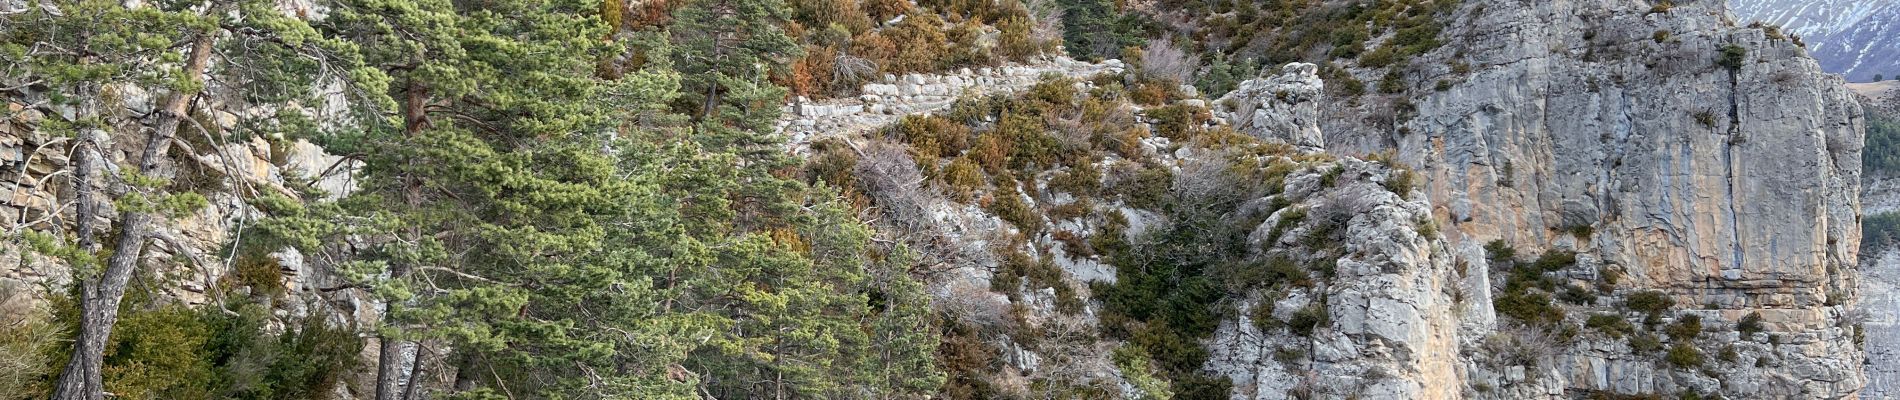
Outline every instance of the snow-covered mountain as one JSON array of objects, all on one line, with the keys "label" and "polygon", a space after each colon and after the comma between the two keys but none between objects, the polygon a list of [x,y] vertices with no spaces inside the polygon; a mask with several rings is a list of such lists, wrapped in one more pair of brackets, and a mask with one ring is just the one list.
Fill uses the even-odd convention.
[{"label": "snow-covered mountain", "polygon": [[1785,32],[1803,37],[1811,53],[1827,71],[1844,75],[1851,81],[1867,81],[1878,75],[1889,77],[1900,76],[1900,0],[1729,0],[1731,10],[1743,21],[1756,21],[1781,26]]}]

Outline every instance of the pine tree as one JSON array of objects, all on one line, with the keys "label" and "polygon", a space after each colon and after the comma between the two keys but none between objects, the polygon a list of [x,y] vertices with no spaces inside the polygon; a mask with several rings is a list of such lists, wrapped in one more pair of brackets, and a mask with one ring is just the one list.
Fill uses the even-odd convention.
[{"label": "pine tree", "polygon": [[[257,57],[265,52],[277,56],[297,54],[321,47],[308,26],[281,14],[265,2],[249,0],[161,1],[132,5],[96,0],[39,1],[16,13],[0,14],[0,82],[0,95],[41,98],[33,106],[48,115],[71,116],[47,122],[42,131],[72,138],[73,231],[27,235],[38,251],[62,257],[73,268],[79,289],[79,327],[70,358],[52,397],[62,399],[102,399],[103,347],[108,343],[129,283],[156,225],[169,216],[192,212],[206,203],[200,194],[167,192],[171,173],[169,151],[187,124],[195,134],[213,135],[191,117],[198,98],[208,90],[208,75],[223,75],[230,70],[214,70],[214,52],[225,55],[215,62],[248,65],[250,73],[220,77],[258,83],[261,89],[306,84],[319,74],[297,70],[308,65],[292,57]],[[110,94],[135,89],[152,90],[158,100],[150,116],[126,115]],[[104,158],[102,148],[117,140],[136,139],[144,143],[128,169]],[[114,229],[101,230],[95,221],[104,215],[100,189],[108,190],[118,217]],[[242,99],[281,103],[293,95],[253,96],[258,91],[226,87],[220,89],[244,95]],[[222,44],[233,41],[246,43],[246,49],[215,51]],[[115,247],[100,259],[105,242]],[[70,107],[71,114],[60,112],[60,107]]]},{"label": "pine tree", "polygon": [[678,109],[694,118],[702,132],[697,137],[711,149],[741,148],[757,151],[777,151],[775,138],[769,136],[787,91],[767,81],[768,73],[784,68],[787,62],[799,53],[798,45],[779,27],[789,19],[790,11],[782,0],[695,0],[674,12],[675,23],[669,29],[675,45],[673,53],[674,63],[684,80]]},{"label": "pine tree", "polygon": [[[361,136],[331,138],[332,150],[363,154],[366,165],[361,189],[343,204],[348,220],[361,222],[347,231],[371,234],[375,246],[356,255],[355,274],[385,302],[377,385],[377,399],[414,399],[425,374],[450,372],[460,395],[556,393],[576,385],[547,365],[591,365],[612,351],[611,346],[576,336],[573,291],[587,287],[598,272],[584,262],[603,245],[605,216],[622,212],[616,202],[631,187],[620,180],[613,163],[601,150],[613,125],[601,82],[592,75],[595,62],[611,56],[612,46],[600,40],[608,32],[596,14],[599,3],[567,0],[527,0],[462,3],[434,0],[404,1],[342,1],[335,14],[321,23],[331,35],[363,43],[366,62],[379,68],[356,79],[373,106]],[[416,354],[444,354],[453,372],[426,370]],[[498,375],[509,369],[536,373],[528,376]]]}]

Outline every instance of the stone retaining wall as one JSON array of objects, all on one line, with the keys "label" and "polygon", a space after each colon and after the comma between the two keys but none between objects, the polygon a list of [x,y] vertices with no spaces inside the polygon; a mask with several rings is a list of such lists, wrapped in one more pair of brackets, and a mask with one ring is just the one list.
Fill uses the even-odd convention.
[{"label": "stone retaining wall", "polygon": [[778,124],[778,130],[788,136],[788,145],[796,152],[802,152],[811,142],[826,136],[844,135],[876,129],[892,123],[904,115],[933,113],[947,108],[961,97],[995,93],[1011,93],[1031,87],[1045,75],[1054,74],[1072,78],[1085,78],[1104,73],[1122,73],[1126,68],[1120,60],[1107,60],[1100,63],[1089,63],[1062,56],[1034,63],[993,68],[965,69],[943,74],[927,74],[885,75],[880,81],[863,85],[858,97],[830,99],[814,101],[801,97],[787,104]]}]

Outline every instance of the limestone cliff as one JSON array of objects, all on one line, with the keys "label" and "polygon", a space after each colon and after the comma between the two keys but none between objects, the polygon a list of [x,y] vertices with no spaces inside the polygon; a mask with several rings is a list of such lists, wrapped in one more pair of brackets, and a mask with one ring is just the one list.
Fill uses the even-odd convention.
[{"label": "limestone cliff", "polygon": [[[1426,176],[1426,191],[1450,242],[1467,246],[1498,240],[1522,254],[1575,251],[1577,264],[1544,274],[1568,285],[1605,288],[1602,297],[1583,304],[1566,304],[1563,324],[1575,326],[1598,314],[1637,320],[1627,307],[1633,294],[1659,292],[1677,306],[1648,322],[1650,328],[1694,314],[1704,334],[1683,340],[1732,360],[1669,366],[1628,343],[1589,330],[1557,354],[1543,379],[1570,393],[1719,393],[1729,398],[1849,398],[1863,384],[1857,322],[1848,307],[1856,302],[1862,115],[1860,105],[1835,77],[1825,74],[1795,41],[1766,30],[1734,25],[1721,1],[1675,2],[1673,8],[1635,1],[1553,2],[1510,1],[1466,4],[1447,27],[1448,44],[1403,67],[1407,93],[1385,97],[1333,99],[1324,128],[1329,149],[1351,153],[1390,148]],[[1530,393],[1507,391],[1498,382],[1466,381],[1467,396],[1517,398]],[[1737,333],[1735,327],[1752,314],[1765,321],[1767,334]],[[1400,114],[1397,123],[1378,124],[1380,110]]]}]

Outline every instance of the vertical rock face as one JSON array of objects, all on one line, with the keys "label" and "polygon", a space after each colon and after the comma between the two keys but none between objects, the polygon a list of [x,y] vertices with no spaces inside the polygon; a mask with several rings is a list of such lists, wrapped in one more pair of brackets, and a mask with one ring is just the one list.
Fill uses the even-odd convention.
[{"label": "vertical rock face", "polygon": [[1282,67],[1279,74],[1270,78],[1245,81],[1233,91],[1216,101],[1221,108],[1221,115],[1229,121],[1234,128],[1261,138],[1279,139],[1295,145],[1310,148],[1322,148],[1325,143],[1319,125],[1319,107],[1323,99],[1324,85],[1317,75],[1318,66],[1305,63],[1293,63]]},{"label": "vertical rock face", "polygon": [[[1861,395],[1868,399],[1883,399],[1900,397],[1900,287],[1895,286],[1900,283],[1900,249],[1890,243],[1867,243],[1861,256],[1860,291],[1862,298],[1859,304],[1860,314],[1865,316],[1864,326],[1867,386]],[[1863,212],[1869,216],[1900,212],[1900,179],[1886,178],[1872,178],[1867,180],[1863,193]]]},{"label": "vertical rock face", "polygon": [[[1857,294],[1863,116],[1858,101],[1791,39],[1767,30],[1736,25],[1722,1],[1675,2],[1673,8],[1637,1],[1505,1],[1467,3],[1443,33],[1448,45],[1400,67],[1415,96],[1402,100],[1370,98],[1332,100],[1323,108],[1327,147],[1347,154],[1396,149],[1399,158],[1424,174],[1432,209],[1452,247],[1471,249],[1495,239],[1525,255],[1574,250],[1577,263],[1542,275],[1557,280],[1556,293],[1573,286],[1598,288],[1588,301],[1559,304],[1566,314],[1556,331],[1572,330],[1545,361],[1527,363],[1504,356],[1491,342],[1521,335],[1471,322],[1471,316],[1440,312],[1421,317],[1429,327],[1448,319],[1472,328],[1461,333],[1463,398],[1523,398],[1616,394],[1720,393],[1727,398],[1853,398],[1864,384],[1858,320],[1849,313]],[[1702,349],[1692,357],[1652,348],[1583,324],[1596,315],[1633,322],[1639,335],[1662,339],[1657,347]],[[1631,297],[1658,294],[1674,305],[1647,318],[1631,310]],[[1370,121],[1388,101],[1416,113],[1389,126]],[[1664,337],[1664,327],[1699,319],[1701,332],[1681,338]]]},{"label": "vertical rock face", "polygon": [[[1857,103],[1790,41],[1776,39],[1759,30],[1723,27],[1719,7],[1681,7],[1668,18],[1584,7],[1565,11],[1559,3],[1536,7],[1496,7],[1512,21],[1546,21],[1573,29],[1472,31],[1474,39],[1505,39],[1473,46],[1472,59],[1483,67],[1458,88],[1420,102],[1420,117],[1410,125],[1417,135],[1400,139],[1400,147],[1429,170],[1459,232],[1474,238],[1501,238],[1526,249],[1565,245],[1598,256],[1604,270],[1620,271],[1633,289],[1662,291],[1684,305],[1713,305],[1724,322],[1758,311],[1779,330],[1804,337],[1786,367],[1758,369],[1763,384],[1786,379],[1800,391],[1782,394],[1830,398],[1850,396],[1858,385],[1858,356],[1842,306],[1852,301],[1858,237],[1857,220],[1861,121]],[[1596,233],[1580,240],[1563,233],[1585,226]],[[1620,356],[1574,355],[1582,364]],[[1597,38],[1564,37],[1563,33],[1595,30]],[[1597,387],[1590,381],[1572,381],[1572,388],[1629,389]],[[1672,31],[1660,44],[1644,32]],[[1468,27],[1509,26],[1479,22]],[[1739,52],[1739,63],[1722,59]]]}]

